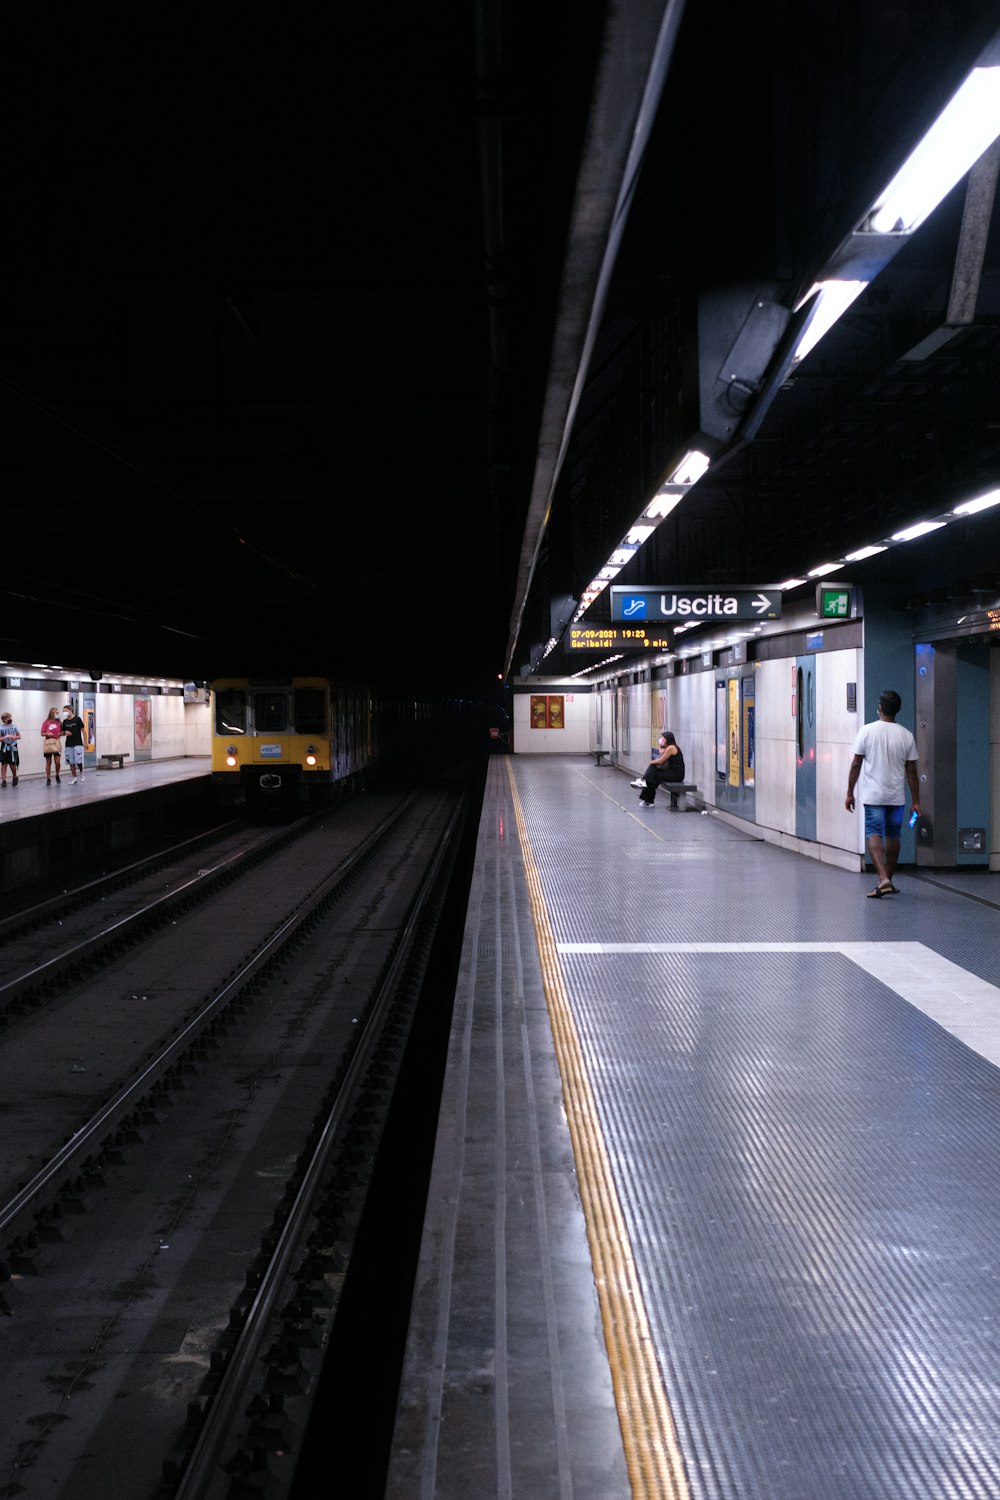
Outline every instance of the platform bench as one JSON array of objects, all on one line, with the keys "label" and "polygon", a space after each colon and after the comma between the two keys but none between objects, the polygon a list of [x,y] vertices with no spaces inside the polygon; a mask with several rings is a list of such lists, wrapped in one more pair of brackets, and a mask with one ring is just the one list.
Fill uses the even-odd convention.
[{"label": "platform bench", "polygon": [[608,756],[608,764],[610,764],[610,759],[611,751],[608,749],[596,749],[592,752],[595,757],[595,762],[597,766],[601,766],[604,762],[603,758]]},{"label": "platform bench", "polygon": [[110,769],[115,762],[119,768],[123,768],[125,759],[129,758],[129,752],[119,754],[107,753],[101,754],[98,758],[100,764],[105,768]]},{"label": "platform bench", "polygon": [[676,783],[660,782],[656,788],[657,794],[670,793],[671,807],[676,809],[678,805],[678,796],[690,793],[695,793],[699,790],[696,783]]}]

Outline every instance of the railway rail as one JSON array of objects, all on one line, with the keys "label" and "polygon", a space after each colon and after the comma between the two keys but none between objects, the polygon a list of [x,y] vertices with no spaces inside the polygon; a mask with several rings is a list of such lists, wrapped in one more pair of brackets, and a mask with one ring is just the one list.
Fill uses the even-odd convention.
[{"label": "railway rail", "polygon": [[[42,1007],[25,1008],[0,1037],[0,1082],[7,1097],[0,1180],[0,1333],[7,1348],[0,1375],[0,1402],[24,1418],[10,1422],[0,1444],[0,1494],[25,1494],[28,1482],[56,1495],[233,1495],[275,1466],[289,1489],[310,1397],[330,1334],[395,1077],[405,1051],[427,955],[469,808],[469,796],[450,788],[406,799],[354,828],[349,852],[318,825],[202,896],[197,907],[162,922],[109,964],[105,946],[97,975],[84,972],[93,955],[73,959],[74,977]],[[135,973],[143,965],[173,976],[170,985],[137,987]],[[207,966],[217,977],[191,1002],[192,971]],[[69,1322],[73,1335],[46,1357],[38,1349]],[[131,1411],[125,1460],[118,1401]]]}]

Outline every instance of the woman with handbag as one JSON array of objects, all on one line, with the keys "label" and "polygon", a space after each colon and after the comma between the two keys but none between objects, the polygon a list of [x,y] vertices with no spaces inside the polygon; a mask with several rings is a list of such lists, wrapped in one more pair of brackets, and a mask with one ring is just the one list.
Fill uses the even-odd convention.
[{"label": "woman with handbag", "polygon": [[43,750],[46,766],[46,784],[51,785],[52,772],[54,768],[56,782],[60,784],[61,755],[62,737],[64,730],[56,708],[50,708],[48,716],[41,727],[41,733],[43,740]]}]

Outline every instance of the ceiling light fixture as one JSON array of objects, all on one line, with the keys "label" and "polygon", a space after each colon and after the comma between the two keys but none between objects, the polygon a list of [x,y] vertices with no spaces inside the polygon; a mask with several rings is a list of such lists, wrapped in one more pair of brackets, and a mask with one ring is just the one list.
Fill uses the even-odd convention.
[{"label": "ceiling light fixture", "polygon": [[666,482],[659,488],[596,577],[582,594],[571,623],[576,623],[586,612],[597,597],[597,593],[629,563],[653,534],[657,524],[673,511],[691,488],[701,479],[710,466],[710,457],[698,448],[687,451]]},{"label": "ceiling light fixture", "polygon": [[831,278],[814,283],[807,294],[800,301],[795,311],[799,310],[813,295],[817,298],[815,306],[792,356],[792,366],[803,359],[841,317],[860,294],[869,284],[867,280],[842,280]]},{"label": "ceiling light fixture", "polygon": [[891,540],[898,542],[914,540],[938,529],[942,529],[946,525],[945,521],[922,521],[892,534]]},{"label": "ceiling light fixture", "polygon": [[[816,275],[807,293],[796,302],[793,313],[802,313],[804,321],[793,351],[769,389],[768,404],[790,369],[803,360],[869,284],[881,273],[906,241],[1000,135],[1000,66],[996,66],[996,39],[982,56],[986,61],[973,69],[854,229]],[[764,414],[757,415],[755,431]]]},{"label": "ceiling light fixture", "polygon": [[575,673],[571,674],[571,678],[578,678],[608,666],[617,661],[621,660],[623,654],[618,654],[609,657],[598,663],[582,668]]},{"label": "ceiling light fixture", "polygon": [[665,489],[657,492],[643,513],[643,518],[658,521],[663,519],[671,513],[680,503],[687,491],[679,489]]},{"label": "ceiling light fixture", "polygon": [[875,233],[908,234],[915,230],[967,172],[1000,133],[1000,66],[975,67],[876,201],[863,227]]},{"label": "ceiling light fixture", "polygon": [[826,576],[838,570],[844,566],[844,562],[839,561],[835,562],[827,562],[809,570],[807,576],[809,578],[816,578]]},{"label": "ceiling light fixture", "polygon": [[977,498],[961,503],[952,510],[951,515],[956,516],[970,516],[1000,504],[1000,488]]},{"label": "ceiling light fixture", "polygon": [[877,554],[884,552],[889,548],[884,544],[870,544],[845,555],[844,562],[853,562],[860,561]]},{"label": "ceiling light fixture", "polygon": [[698,482],[708,470],[711,461],[708,455],[698,449],[692,449],[687,452],[676,469],[669,477],[667,485],[690,487]]}]

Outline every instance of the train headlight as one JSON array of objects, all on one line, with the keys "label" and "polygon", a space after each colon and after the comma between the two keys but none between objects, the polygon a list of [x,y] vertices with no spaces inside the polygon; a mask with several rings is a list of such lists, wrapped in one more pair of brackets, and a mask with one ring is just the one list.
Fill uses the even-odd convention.
[{"label": "train headlight", "polygon": [[231,745],[227,748],[226,755],[226,765],[230,768],[235,768],[237,765],[237,750],[235,745]]},{"label": "train headlight", "polygon": [[317,758],[315,746],[309,745],[306,750],[305,761],[308,767],[315,767],[317,764]]}]

